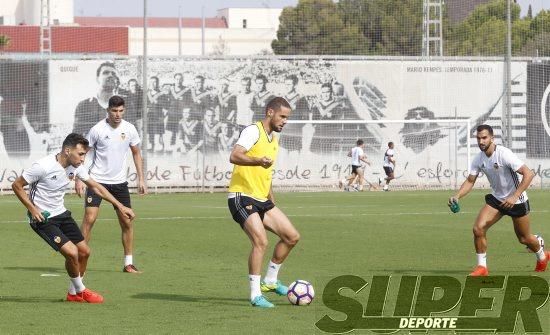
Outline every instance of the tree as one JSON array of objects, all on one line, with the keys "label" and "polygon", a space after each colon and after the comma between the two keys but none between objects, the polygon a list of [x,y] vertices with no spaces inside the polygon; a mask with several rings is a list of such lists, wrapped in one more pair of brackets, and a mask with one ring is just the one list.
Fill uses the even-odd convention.
[{"label": "tree", "polygon": [[11,40],[9,36],[5,35],[0,35],[0,49],[3,49],[8,46],[11,42]]},{"label": "tree", "polygon": [[340,14],[345,24],[358,26],[361,32],[367,40],[367,54],[378,55],[413,56],[421,54],[422,48],[423,0],[341,0],[338,4]]},{"label": "tree", "polygon": [[361,34],[357,25],[344,23],[338,13],[336,4],[330,0],[300,0],[296,7],[288,7],[284,9],[280,17],[280,24],[277,33],[277,39],[273,40],[272,47],[275,54],[312,55],[357,55],[366,54],[367,39]]},{"label": "tree", "polygon": [[[497,56],[504,55],[506,51],[507,11],[507,0],[494,0],[489,3],[477,6],[475,10],[463,21],[454,26],[448,28],[446,32],[444,46],[445,50],[443,54],[455,56],[465,55],[482,56]],[[520,21],[520,7],[516,4],[512,4],[511,18],[513,26]],[[520,46],[516,44],[516,50]]]}]

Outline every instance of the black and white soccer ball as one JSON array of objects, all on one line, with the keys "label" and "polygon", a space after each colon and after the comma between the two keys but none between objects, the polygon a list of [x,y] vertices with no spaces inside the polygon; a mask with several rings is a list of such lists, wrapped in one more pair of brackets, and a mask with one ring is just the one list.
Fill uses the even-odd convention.
[{"label": "black and white soccer ball", "polygon": [[313,301],[315,294],[313,286],[308,282],[304,280],[296,280],[289,285],[288,290],[287,297],[290,303],[294,305],[303,306],[307,306]]}]

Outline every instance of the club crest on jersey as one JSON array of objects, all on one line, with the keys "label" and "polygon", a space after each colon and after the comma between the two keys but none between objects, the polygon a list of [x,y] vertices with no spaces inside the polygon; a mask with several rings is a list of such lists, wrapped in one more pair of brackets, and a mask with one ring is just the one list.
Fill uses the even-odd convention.
[{"label": "club crest on jersey", "polygon": [[70,172],[68,176],[69,180],[73,180],[74,178],[75,177],[73,172]]},{"label": "club crest on jersey", "polygon": [[125,140],[126,136],[126,134],[125,133],[121,133],[121,139],[124,140]]},{"label": "club crest on jersey", "polygon": [[55,236],[53,240],[54,240],[55,243],[59,244],[61,241],[61,237],[57,236]]},{"label": "club crest on jersey", "polygon": [[494,163],[493,167],[495,168],[493,169],[498,169],[499,167],[498,163]]}]

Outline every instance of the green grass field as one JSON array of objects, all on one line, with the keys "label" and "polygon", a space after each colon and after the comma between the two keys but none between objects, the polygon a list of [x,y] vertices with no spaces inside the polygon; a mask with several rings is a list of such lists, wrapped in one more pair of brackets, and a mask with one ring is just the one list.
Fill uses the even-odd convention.
[{"label": "green grass field", "polygon": [[[122,247],[120,241],[120,229],[109,204],[104,206],[94,229],[91,245],[92,253],[84,284],[104,295],[106,303],[99,305],[63,303],[68,281],[61,256],[53,252],[24,222],[24,209],[14,196],[0,197],[2,244],[0,251],[0,334],[116,334],[240,334],[245,333],[276,334],[319,333],[314,324],[325,312],[321,300],[324,284],[331,278],[344,274],[367,275],[372,273],[464,275],[475,265],[471,228],[485,192],[475,191],[461,202],[462,212],[452,215],[445,204],[451,192],[283,193],[276,195],[279,207],[283,209],[301,232],[302,239],[281,269],[280,279],[288,283],[296,279],[311,280],[317,292],[316,299],[310,307],[292,307],[284,297],[269,296],[277,306],[269,311],[250,307],[248,300],[247,263],[250,242],[230,216],[227,208],[226,194],[166,194],[132,198],[137,217],[135,232],[135,264],[145,272],[140,275],[122,273]],[[517,241],[509,218],[505,218],[490,230],[488,259],[491,274],[533,274],[535,259]],[[532,231],[550,237],[549,192],[530,191]],[[66,196],[66,205],[79,223],[82,216],[81,200],[74,196]],[[270,251],[276,240],[270,236]]]}]

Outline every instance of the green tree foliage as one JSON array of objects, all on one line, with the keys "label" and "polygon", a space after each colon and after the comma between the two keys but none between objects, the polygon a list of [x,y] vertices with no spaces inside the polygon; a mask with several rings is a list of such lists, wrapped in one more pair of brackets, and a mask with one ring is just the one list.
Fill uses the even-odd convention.
[{"label": "green tree foliage", "polygon": [[300,0],[296,7],[288,7],[283,10],[280,19],[280,25],[277,34],[277,39],[272,42],[272,48],[276,54],[315,55],[356,55],[365,53],[366,39],[360,32],[357,26],[352,24],[345,24],[337,12],[337,5],[330,0]]},{"label": "green tree foliage", "polygon": [[5,35],[0,35],[0,49],[2,49],[6,47],[10,44],[11,40],[9,36]]},{"label": "green tree foliage", "polygon": [[[300,0],[296,7],[284,9],[280,18],[280,25],[277,38],[271,43],[275,54],[299,54],[324,55],[330,54],[349,55],[418,56],[422,53],[423,0],[341,0],[336,3],[330,0]],[[443,23],[443,36],[444,56],[504,56],[506,52],[507,28],[507,0],[493,0],[487,3],[477,6],[467,18],[460,22],[451,25],[444,12]],[[511,6],[512,30],[512,56],[550,56],[550,11],[541,11],[534,17],[530,15],[520,19],[520,6],[514,2]]]},{"label": "green tree foliage", "polygon": [[375,55],[411,56],[420,55],[422,50],[422,31],[423,13],[422,0],[342,0],[338,2],[339,12],[342,17],[343,21],[347,24],[358,26],[362,34],[366,37],[368,45],[366,54]]}]

